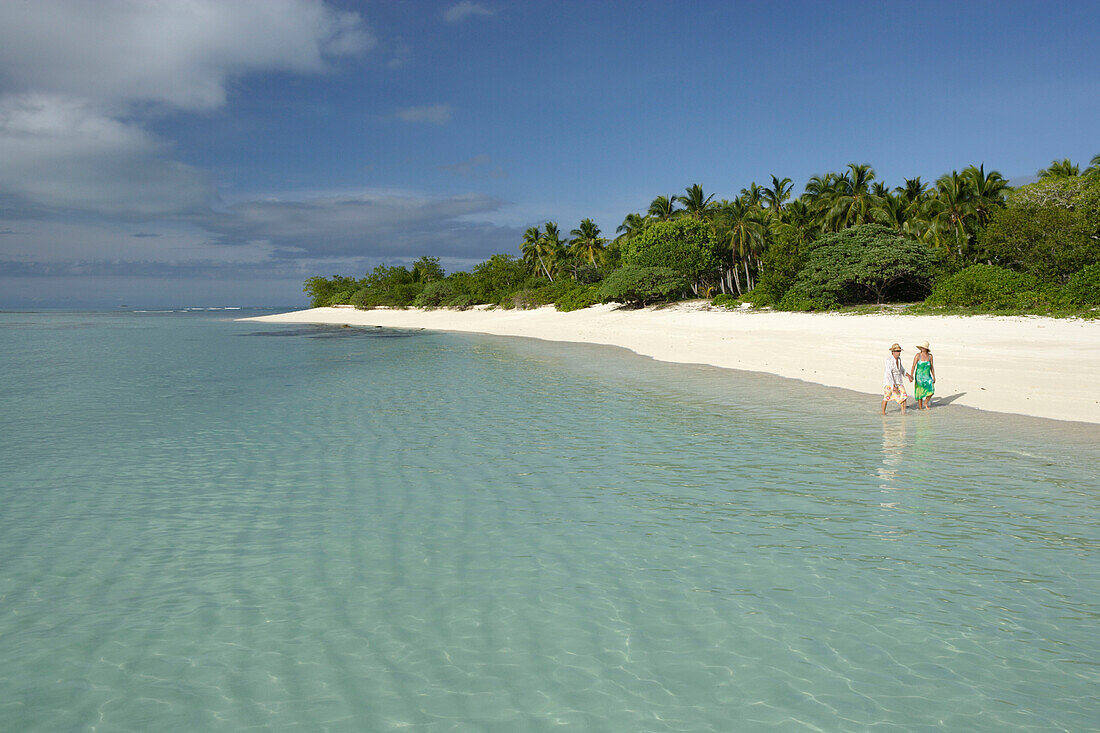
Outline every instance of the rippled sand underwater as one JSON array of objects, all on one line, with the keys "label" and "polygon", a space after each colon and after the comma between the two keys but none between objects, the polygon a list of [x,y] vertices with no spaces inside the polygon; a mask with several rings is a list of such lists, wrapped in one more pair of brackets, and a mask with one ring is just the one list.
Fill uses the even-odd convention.
[{"label": "rippled sand underwater", "polygon": [[878,416],[878,399],[752,374],[658,363],[607,348],[453,334],[237,324],[218,314],[0,314],[0,731],[278,729],[468,731],[680,731],[782,729],[1088,730],[1099,722],[1098,429],[947,407],[924,414]]}]

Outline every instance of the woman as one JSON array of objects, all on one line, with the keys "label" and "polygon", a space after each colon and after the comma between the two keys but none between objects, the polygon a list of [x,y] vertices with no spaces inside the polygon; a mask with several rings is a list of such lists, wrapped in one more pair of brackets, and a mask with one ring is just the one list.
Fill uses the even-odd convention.
[{"label": "woman", "polygon": [[910,379],[915,382],[915,396],[919,409],[930,409],[930,400],[934,393],[935,374],[933,360],[928,341],[924,341],[916,346],[918,352],[915,357],[910,371],[911,375]]},{"label": "woman", "polygon": [[882,414],[885,415],[887,404],[892,400],[898,403],[903,414],[906,408],[907,395],[904,388],[904,380],[908,375],[905,371],[901,361],[902,348],[895,342],[890,348],[890,356],[886,357],[884,368],[884,384],[882,408]]}]

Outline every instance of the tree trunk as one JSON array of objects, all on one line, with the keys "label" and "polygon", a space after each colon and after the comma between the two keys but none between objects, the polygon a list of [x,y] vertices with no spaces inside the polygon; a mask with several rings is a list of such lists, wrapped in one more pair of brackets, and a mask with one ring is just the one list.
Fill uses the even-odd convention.
[{"label": "tree trunk", "polygon": [[736,266],[731,270],[733,276],[736,287],[737,294],[739,297],[742,293],[742,290],[739,277]]}]

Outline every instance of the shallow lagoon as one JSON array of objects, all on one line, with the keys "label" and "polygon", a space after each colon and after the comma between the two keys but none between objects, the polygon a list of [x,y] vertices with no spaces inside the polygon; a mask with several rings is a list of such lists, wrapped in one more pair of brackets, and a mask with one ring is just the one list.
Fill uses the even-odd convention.
[{"label": "shallow lagoon", "polygon": [[340,730],[637,730],[825,729],[1087,729],[1100,721],[1098,480],[1100,428],[984,413],[953,406],[922,414],[878,416],[878,399],[760,375],[654,362],[614,349],[479,336],[235,323],[218,314],[0,314],[3,431],[0,442],[0,727],[8,731],[294,728]]}]

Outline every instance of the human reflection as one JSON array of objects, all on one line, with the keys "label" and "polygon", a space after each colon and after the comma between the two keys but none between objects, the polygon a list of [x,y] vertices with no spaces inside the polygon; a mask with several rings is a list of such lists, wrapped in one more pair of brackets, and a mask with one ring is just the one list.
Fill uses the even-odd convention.
[{"label": "human reflection", "polygon": [[[878,474],[881,481],[880,488],[884,491],[893,491],[902,488],[896,485],[903,467],[905,456],[907,420],[893,420],[883,419],[882,463],[878,469]],[[894,503],[884,504],[882,506],[894,506]]]}]

